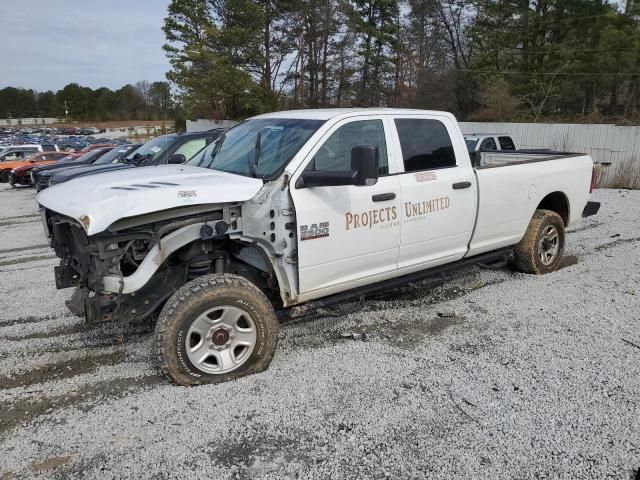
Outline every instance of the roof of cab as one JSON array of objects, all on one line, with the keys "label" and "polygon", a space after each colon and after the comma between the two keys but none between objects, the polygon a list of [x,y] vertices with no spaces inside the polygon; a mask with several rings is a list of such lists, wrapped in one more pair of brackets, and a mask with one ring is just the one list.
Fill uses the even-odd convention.
[{"label": "roof of cab", "polygon": [[254,119],[261,118],[305,119],[326,120],[337,117],[342,116],[346,117],[351,115],[372,114],[431,114],[444,115],[453,117],[453,115],[447,112],[415,109],[385,108],[372,107],[368,108],[338,108],[289,110],[273,112],[255,116]]}]

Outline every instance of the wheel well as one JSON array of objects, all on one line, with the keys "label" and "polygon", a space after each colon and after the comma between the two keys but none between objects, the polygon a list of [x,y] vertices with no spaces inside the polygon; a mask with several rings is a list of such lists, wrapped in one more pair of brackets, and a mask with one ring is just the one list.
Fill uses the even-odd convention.
[{"label": "wheel well", "polygon": [[562,219],[565,226],[568,226],[570,212],[570,208],[568,199],[564,193],[560,192],[553,192],[544,197],[537,207],[539,209],[549,210],[558,214]]}]

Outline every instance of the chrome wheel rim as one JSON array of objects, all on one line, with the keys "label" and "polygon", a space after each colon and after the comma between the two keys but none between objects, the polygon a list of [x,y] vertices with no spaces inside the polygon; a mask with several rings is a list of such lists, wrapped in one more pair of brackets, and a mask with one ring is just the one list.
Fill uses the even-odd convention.
[{"label": "chrome wheel rim", "polygon": [[541,263],[547,266],[553,263],[557,256],[559,251],[560,239],[558,231],[554,226],[548,225],[550,226],[545,227],[538,242],[538,253]]},{"label": "chrome wheel rim", "polygon": [[255,348],[257,336],[255,322],[247,312],[239,308],[231,306],[219,306],[205,311],[194,320],[187,332],[185,340],[185,349],[190,362],[201,371],[211,374],[223,374],[235,370],[246,362]]}]

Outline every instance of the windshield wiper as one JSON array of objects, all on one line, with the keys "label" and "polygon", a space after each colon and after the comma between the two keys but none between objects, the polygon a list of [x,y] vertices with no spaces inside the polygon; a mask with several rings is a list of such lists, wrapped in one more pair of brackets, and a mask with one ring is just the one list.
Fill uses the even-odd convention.
[{"label": "windshield wiper", "polygon": [[255,148],[255,154],[253,162],[249,161],[249,174],[254,178],[256,178],[256,168],[258,164],[261,151],[261,134],[262,133],[258,132],[256,137]]},{"label": "windshield wiper", "polygon": [[141,157],[142,156],[138,153],[136,153],[131,157],[127,157],[124,159],[124,163],[131,164],[131,163],[135,163],[137,159]]},{"label": "windshield wiper", "polygon": [[150,153],[146,153],[146,154],[138,156],[137,158],[133,160],[133,162],[136,167],[143,166],[147,161],[152,159],[153,155]]},{"label": "windshield wiper", "polygon": [[[214,148],[211,152],[210,157],[210,161],[206,168],[214,169],[213,166],[213,162],[217,154],[220,150],[224,141],[225,141],[226,137],[226,133],[223,133],[217,140],[217,142]],[[204,164],[204,157],[202,160]]]}]

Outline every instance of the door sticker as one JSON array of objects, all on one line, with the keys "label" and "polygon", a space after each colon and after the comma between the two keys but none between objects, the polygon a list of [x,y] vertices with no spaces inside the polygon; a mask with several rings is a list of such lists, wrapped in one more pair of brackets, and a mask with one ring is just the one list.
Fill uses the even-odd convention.
[{"label": "door sticker", "polygon": [[407,223],[424,219],[434,213],[448,209],[450,206],[450,198],[446,196],[415,202],[408,201],[404,203],[399,216],[396,206],[392,206],[374,210],[370,210],[356,213],[350,212],[345,212],[345,230],[353,230],[361,228],[365,228],[370,229],[377,225],[383,230],[400,226],[400,222]]},{"label": "door sticker", "polygon": [[346,212],[345,214],[346,230],[361,228],[371,228],[375,225],[382,224],[395,221],[397,217],[397,210],[395,206],[393,206],[375,210],[371,210],[359,213]]},{"label": "door sticker", "polygon": [[421,172],[417,172],[414,174],[415,180],[419,183],[437,180],[436,172],[432,171],[425,171]]}]

